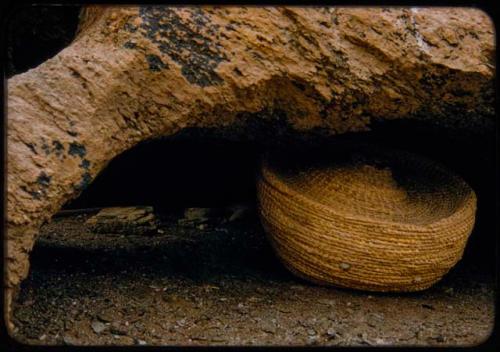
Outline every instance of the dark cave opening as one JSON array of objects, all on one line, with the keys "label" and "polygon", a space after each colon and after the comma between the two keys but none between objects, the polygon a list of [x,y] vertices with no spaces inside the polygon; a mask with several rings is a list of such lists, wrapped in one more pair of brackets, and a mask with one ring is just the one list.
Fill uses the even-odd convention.
[{"label": "dark cave opening", "polygon": [[175,141],[164,139],[145,142],[115,158],[109,165],[77,199],[67,204],[66,209],[118,206],[149,205],[164,209],[211,206],[216,207],[226,206],[234,203],[252,201],[255,194],[254,182],[259,152],[258,148],[247,143],[229,142],[213,139],[201,141]]},{"label": "dark cave opening", "polygon": [[160,213],[181,212],[188,207],[225,207],[240,203],[256,205],[256,190],[255,186],[261,155],[265,150],[286,149],[288,153],[313,147],[329,149],[340,141],[371,143],[409,151],[426,156],[440,162],[459,175],[474,189],[478,197],[478,207],[475,227],[465,251],[464,260],[472,260],[488,271],[493,270],[495,259],[495,236],[493,232],[495,204],[495,157],[492,137],[478,139],[457,131],[450,133],[425,124],[410,121],[396,122],[373,125],[373,131],[328,137],[323,136],[309,137],[301,139],[277,132],[281,137],[271,141],[256,133],[255,138],[237,141],[221,136],[220,132],[203,130],[189,131],[170,137],[144,142],[115,158],[78,198],[65,205],[64,209],[70,209],[121,206],[151,205]]}]

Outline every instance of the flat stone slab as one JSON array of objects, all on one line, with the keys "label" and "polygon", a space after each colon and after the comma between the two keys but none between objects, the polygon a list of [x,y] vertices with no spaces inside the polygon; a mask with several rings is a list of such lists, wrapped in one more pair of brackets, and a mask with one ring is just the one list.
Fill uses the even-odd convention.
[{"label": "flat stone slab", "polygon": [[157,227],[155,215],[152,207],[148,206],[138,206],[136,207],[116,207],[104,208],[95,215],[89,218],[85,223],[89,226],[91,230],[97,233],[111,233],[134,234],[150,234],[156,232]]}]

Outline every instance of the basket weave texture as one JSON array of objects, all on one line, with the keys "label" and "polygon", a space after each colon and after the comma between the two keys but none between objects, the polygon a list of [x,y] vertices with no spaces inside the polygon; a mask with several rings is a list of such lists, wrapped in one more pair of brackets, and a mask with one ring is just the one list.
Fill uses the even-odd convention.
[{"label": "basket weave texture", "polygon": [[257,187],[261,220],[275,250],[286,267],[298,276],[317,283],[373,291],[414,291],[426,289],[436,282],[461,259],[468,238],[474,226],[476,207],[476,194],[462,179],[441,165],[426,158],[406,152],[365,145],[341,147],[325,156],[318,153],[308,153],[288,155],[277,153],[264,157]]}]

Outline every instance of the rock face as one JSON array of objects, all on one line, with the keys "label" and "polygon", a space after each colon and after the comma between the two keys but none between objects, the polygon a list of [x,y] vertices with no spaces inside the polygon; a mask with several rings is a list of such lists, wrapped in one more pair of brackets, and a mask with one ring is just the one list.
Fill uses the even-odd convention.
[{"label": "rock face", "polygon": [[13,77],[8,82],[7,166],[8,170],[7,212],[6,297],[9,304],[16,287],[28,273],[28,259],[38,228],[68,200],[77,196],[112,158],[143,140],[173,134],[188,127],[226,128],[243,131],[256,120],[271,126],[284,125],[293,130],[335,134],[367,130],[374,121],[397,119],[425,119],[450,128],[461,127],[480,132],[493,128],[494,28],[486,14],[474,9],[415,9],[324,8],[232,7],[171,8],[163,7],[90,7],[83,11],[78,35],[67,48],[35,69]]}]

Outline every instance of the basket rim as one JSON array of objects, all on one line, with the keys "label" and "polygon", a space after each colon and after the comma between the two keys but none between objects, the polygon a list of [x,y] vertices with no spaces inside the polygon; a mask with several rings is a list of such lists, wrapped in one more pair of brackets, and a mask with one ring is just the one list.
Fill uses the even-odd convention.
[{"label": "basket rim", "polygon": [[[420,224],[397,221],[389,220],[382,220],[362,215],[358,215],[354,216],[347,213],[339,213],[336,209],[316,200],[308,195],[301,193],[288,185],[282,180],[278,173],[272,172],[269,161],[269,153],[265,154],[262,160],[259,176],[262,180],[267,183],[275,190],[283,194],[295,197],[307,203],[311,203],[320,208],[326,209],[337,216],[346,220],[359,221],[359,220],[387,226],[388,225],[404,230],[415,229],[424,230],[433,227],[443,226],[457,218],[461,218],[463,212],[470,208],[474,208],[477,202],[477,198],[474,191],[467,182],[450,170],[445,169],[453,178],[457,179],[463,188],[468,191],[467,194],[461,201],[458,208],[448,216],[439,218],[437,220],[424,224]],[[443,167],[440,163],[437,163],[432,160],[422,156],[421,158],[425,159],[433,164]],[[405,151],[400,151],[416,158],[421,156]],[[269,175],[275,176],[269,179]]]}]

